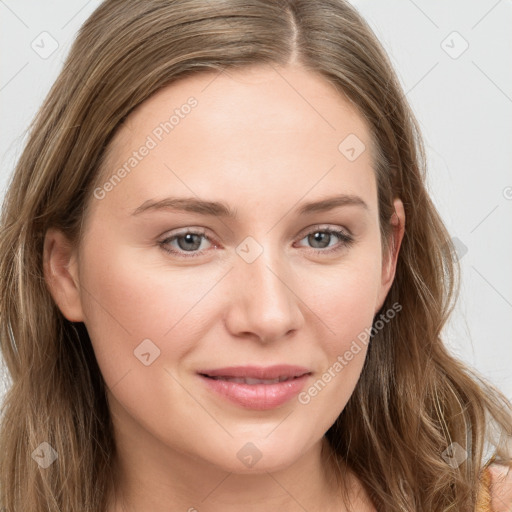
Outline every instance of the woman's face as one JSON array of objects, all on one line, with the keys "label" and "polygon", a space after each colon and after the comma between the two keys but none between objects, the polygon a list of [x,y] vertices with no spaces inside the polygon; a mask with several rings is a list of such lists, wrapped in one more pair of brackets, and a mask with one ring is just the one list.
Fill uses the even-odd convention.
[{"label": "woman's face", "polygon": [[[52,292],[67,319],[85,322],[106,385],[116,431],[127,442],[141,443],[164,460],[178,452],[235,473],[271,471],[288,466],[317,445],[347,403],[358,381],[366,354],[367,332],[392,283],[396,254],[382,258],[376,185],[367,126],[347,101],[320,77],[299,68],[255,68],[220,74],[198,74],[165,87],[136,109],[121,127],[111,145],[101,184],[95,191],[84,227],[84,238],[77,252],[69,253],[69,280],[61,273]],[[54,265],[65,258],[58,233],[48,232],[45,249]],[[254,383],[253,378],[304,375],[283,383]],[[403,206],[396,200],[395,209],[403,224]],[[402,230],[396,230],[395,248],[400,244]]]}]

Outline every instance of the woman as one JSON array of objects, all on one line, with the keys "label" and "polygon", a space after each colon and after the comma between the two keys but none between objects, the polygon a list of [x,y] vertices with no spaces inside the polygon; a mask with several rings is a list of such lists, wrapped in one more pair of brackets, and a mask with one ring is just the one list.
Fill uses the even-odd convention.
[{"label": "woman", "polygon": [[13,384],[6,396],[0,442],[0,505],[9,510],[138,512],[144,510],[369,510],[390,511],[509,510],[508,480],[497,472],[511,466],[507,443],[512,433],[512,411],[505,397],[450,355],[439,336],[453,305],[457,284],[450,238],[425,189],[422,145],[417,125],[386,56],[369,27],[353,8],[341,0],[276,2],[269,0],[206,2],[198,0],[105,1],[82,26],[62,72],[39,113],[4,202],[0,248],[1,347]]}]

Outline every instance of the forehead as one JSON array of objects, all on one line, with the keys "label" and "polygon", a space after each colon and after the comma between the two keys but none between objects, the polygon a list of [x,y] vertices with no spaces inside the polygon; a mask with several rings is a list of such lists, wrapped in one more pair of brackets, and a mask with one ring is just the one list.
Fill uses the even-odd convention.
[{"label": "forehead", "polygon": [[[134,110],[117,132],[109,147],[102,180],[106,180],[123,166],[129,173],[109,195],[109,202],[117,202],[117,207],[124,207],[119,201],[132,203],[156,197],[162,190],[199,195],[218,195],[219,190],[254,196],[261,189],[286,190],[292,194],[301,194],[318,182],[318,192],[335,187],[344,187],[344,192],[354,192],[353,188],[367,189],[369,194],[373,193],[373,175],[372,142],[367,125],[350,102],[331,84],[318,74],[299,68],[278,68],[260,66],[221,72],[204,72],[184,78],[161,89]],[[135,162],[133,154],[146,145],[145,156]]]},{"label": "forehead", "polygon": [[187,129],[185,123],[177,129],[183,118],[178,111],[193,97],[197,102],[197,108],[193,107],[188,125],[193,124],[195,129],[202,128],[209,131],[211,136],[236,135],[241,128],[245,131],[257,132],[262,140],[266,133],[285,131],[309,133],[312,137],[317,129],[324,135],[330,134],[335,140],[350,128],[363,138],[367,135],[367,125],[347,98],[321,75],[299,67],[280,68],[260,65],[247,68],[217,72],[203,72],[181,79],[159,90],[134,110],[118,131],[114,140],[118,149],[133,143],[134,131],[150,135],[156,128],[154,122],[163,123],[170,120],[174,112],[180,116],[171,123],[176,123],[169,143]]}]

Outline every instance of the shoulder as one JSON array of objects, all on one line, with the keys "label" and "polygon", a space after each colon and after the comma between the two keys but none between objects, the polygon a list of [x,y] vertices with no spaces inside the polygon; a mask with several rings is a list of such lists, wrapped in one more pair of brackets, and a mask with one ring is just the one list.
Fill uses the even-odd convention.
[{"label": "shoulder", "polygon": [[512,512],[512,467],[493,463],[483,469],[481,480],[481,486],[477,509],[478,512]]}]

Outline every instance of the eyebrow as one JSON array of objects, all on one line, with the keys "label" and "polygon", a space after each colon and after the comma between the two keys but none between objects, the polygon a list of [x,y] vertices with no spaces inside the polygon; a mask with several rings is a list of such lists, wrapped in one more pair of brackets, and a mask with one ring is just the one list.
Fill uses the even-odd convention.
[{"label": "eyebrow", "polygon": [[[138,215],[145,212],[164,210],[176,210],[197,213],[203,215],[223,217],[237,220],[238,217],[236,209],[232,209],[230,206],[223,202],[201,200],[201,199],[190,197],[179,198],[175,197],[169,197],[159,200],[151,199],[146,201],[133,211],[131,215]],[[359,206],[366,210],[369,209],[365,201],[359,196],[346,194],[342,194],[315,201],[302,204],[296,211],[299,216],[328,211],[338,207],[349,206]]]}]

